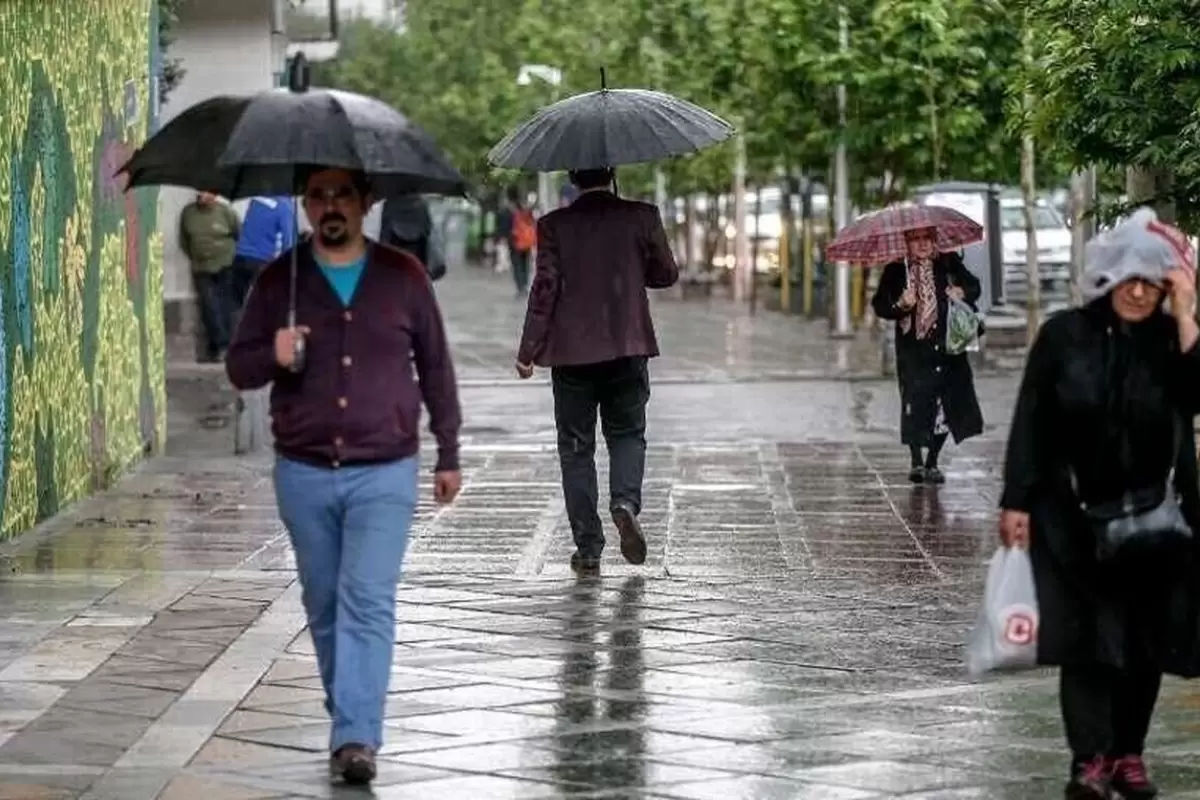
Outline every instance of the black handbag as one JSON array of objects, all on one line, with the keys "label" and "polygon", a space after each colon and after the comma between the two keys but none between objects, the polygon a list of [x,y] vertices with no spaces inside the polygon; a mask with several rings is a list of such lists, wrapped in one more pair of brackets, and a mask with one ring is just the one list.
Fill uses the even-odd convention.
[{"label": "black handbag", "polygon": [[[1165,482],[1161,485],[1128,491],[1120,499],[1092,504],[1079,500],[1079,505],[1091,528],[1096,544],[1097,561],[1105,562],[1125,557],[1138,551],[1156,551],[1176,546],[1192,539],[1194,533],[1183,514],[1175,481],[1175,470],[1180,450],[1181,436],[1179,416],[1175,414],[1173,426],[1173,442],[1171,467]],[[1079,486],[1074,470],[1069,468],[1072,490],[1079,499]]]}]

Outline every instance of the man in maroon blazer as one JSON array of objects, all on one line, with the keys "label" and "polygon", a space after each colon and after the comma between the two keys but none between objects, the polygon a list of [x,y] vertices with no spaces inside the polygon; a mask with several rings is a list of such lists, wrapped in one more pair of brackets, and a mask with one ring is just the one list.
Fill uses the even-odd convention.
[{"label": "man in maroon blazer", "polygon": [[523,379],[532,376],[534,365],[551,368],[560,461],[565,502],[576,548],[570,564],[577,575],[597,575],[605,541],[598,509],[598,488],[594,460],[597,411],[610,456],[610,512],[619,535],[621,553],[630,564],[645,563],[647,546],[638,521],[644,470],[646,407],[650,394],[647,360],[659,354],[646,289],[671,287],[678,279],[678,270],[658,210],[652,205],[618,198],[613,191],[615,174],[611,169],[573,171],[569,177],[580,193],[570,205],[548,213],[538,222],[536,270],[517,358],[517,372]]},{"label": "man in maroon blazer", "polygon": [[[314,236],[297,245],[296,328],[288,323],[290,253],[285,253],[259,273],[226,358],[227,375],[236,387],[247,391],[271,383],[271,415],[277,455],[273,477],[279,510],[295,552],[304,603],[332,724],[330,746],[335,766],[349,783],[367,783],[375,777],[375,755],[381,744],[394,638],[396,591],[412,518],[417,504],[419,426],[423,401],[437,442],[434,488],[436,502],[451,503],[459,491],[458,436],[461,418],[454,370],[441,316],[425,267],[414,256],[365,239],[361,222],[370,203],[363,175],[329,168],[309,175],[303,200]],[[296,339],[306,342],[303,368],[296,360]]]}]

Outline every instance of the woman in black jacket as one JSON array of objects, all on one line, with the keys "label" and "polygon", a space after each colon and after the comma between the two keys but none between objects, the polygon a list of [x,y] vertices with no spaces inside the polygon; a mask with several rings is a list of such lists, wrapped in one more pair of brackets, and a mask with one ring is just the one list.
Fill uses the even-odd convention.
[{"label": "woman in black jacket", "polygon": [[[1194,258],[1182,233],[1160,224],[1148,209],[1089,244],[1084,289],[1089,302],[1048,319],[1031,349],[1013,418],[1006,458],[1000,530],[1005,545],[1030,548],[1040,611],[1038,654],[1040,664],[1061,667],[1060,704],[1072,757],[1067,798],[1110,799],[1114,790],[1127,800],[1151,799],[1157,795],[1141,757],[1164,671],[1189,676],[1196,674],[1196,543],[1189,531],[1200,530],[1200,506],[1193,419],[1200,407],[1200,334],[1195,317]],[[1129,521],[1138,515],[1143,533],[1124,548],[1112,548],[1111,521]],[[1171,314],[1162,310],[1163,297],[1170,297]]]},{"label": "woman in black jacket", "polygon": [[909,447],[911,456],[910,480],[915,483],[941,483],[945,480],[937,460],[949,435],[958,443],[983,431],[983,421],[974,386],[972,371],[966,355],[945,353],[947,307],[951,296],[974,307],[982,291],[979,282],[956,253],[936,253],[934,230],[916,230],[906,234],[909,256],[906,261],[886,265],[872,302],[877,317],[896,321],[896,367],[902,406],[901,441]]}]

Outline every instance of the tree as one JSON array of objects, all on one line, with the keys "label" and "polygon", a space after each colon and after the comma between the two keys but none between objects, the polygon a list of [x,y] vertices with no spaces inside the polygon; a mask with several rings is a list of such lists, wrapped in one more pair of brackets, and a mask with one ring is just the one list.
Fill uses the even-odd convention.
[{"label": "tree", "polygon": [[1031,119],[1040,136],[1073,165],[1135,170],[1128,187],[1142,195],[1130,199],[1153,202],[1164,216],[1178,215],[1179,222],[1193,232],[1200,231],[1200,26],[1196,26],[1195,5],[1186,0],[1027,0],[1032,33],[1038,50],[1043,53],[1043,69],[1027,77],[1040,99]]},{"label": "tree", "polygon": [[156,0],[157,25],[158,29],[158,43],[160,51],[159,100],[164,103],[171,92],[178,86],[185,74],[181,59],[170,57],[167,52],[174,39],[172,32],[178,21],[178,7],[183,0]]}]

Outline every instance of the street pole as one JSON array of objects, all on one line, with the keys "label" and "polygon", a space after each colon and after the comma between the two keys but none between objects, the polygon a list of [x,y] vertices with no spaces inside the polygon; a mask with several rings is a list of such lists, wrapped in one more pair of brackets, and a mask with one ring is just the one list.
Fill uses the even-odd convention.
[{"label": "street pole", "polygon": [[[846,143],[847,88],[844,82],[837,86],[837,98],[839,122],[839,139],[835,159],[835,226],[838,232],[849,223],[848,173]],[[835,280],[834,289],[835,309],[834,328],[831,335],[835,338],[852,338],[850,294],[851,289],[850,265],[842,260],[835,264]],[[839,48],[844,55],[849,48],[848,24],[846,6],[839,6]]]},{"label": "street pole", "polygon": [[667,190],[665,174],[661,168],[656,168],[655,173],[655,203],[666,226],[673,215],[669,216],[669,212],[667,200]]},{"label": "street pole", "polygon": [[[517,77],[517,84],[521,86],[530,86],[535,79],[551,86],[551,103],[557,102],[563,75],[559,68],[542,64],[525,64],[519,69]],[[538,176],[537,192],[538,196],[537,204],[540,215],[544,215],[553,209],[552,202],[552,195],[551,174],[542,171]]]}]

